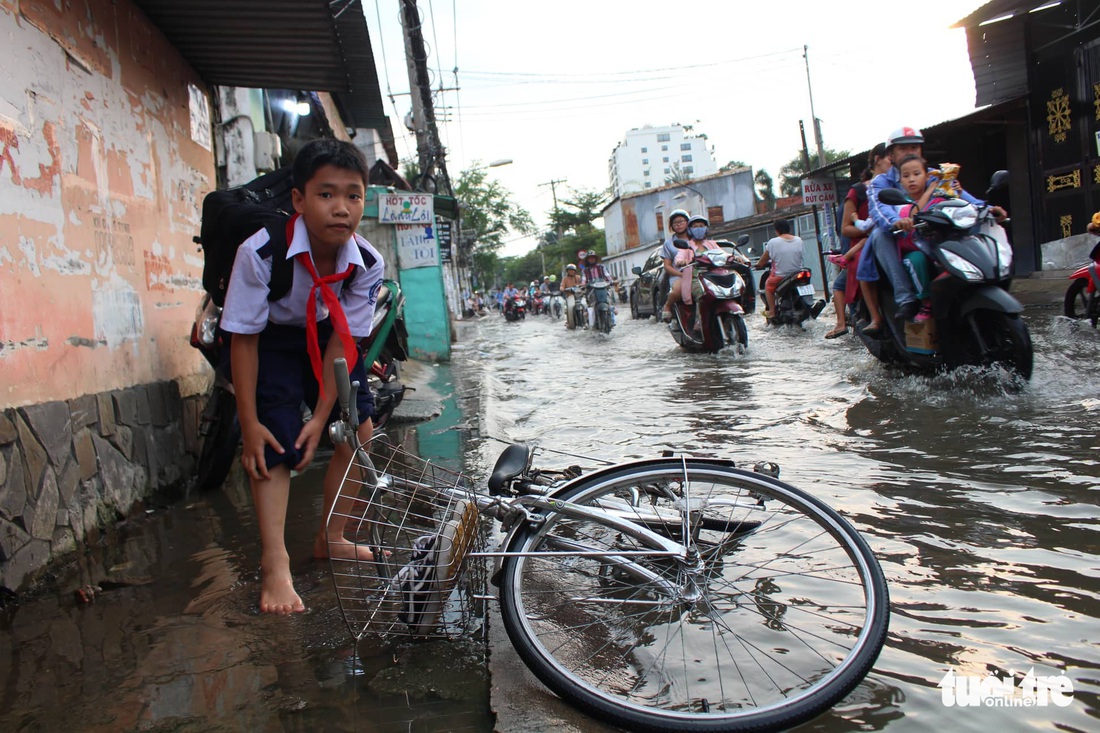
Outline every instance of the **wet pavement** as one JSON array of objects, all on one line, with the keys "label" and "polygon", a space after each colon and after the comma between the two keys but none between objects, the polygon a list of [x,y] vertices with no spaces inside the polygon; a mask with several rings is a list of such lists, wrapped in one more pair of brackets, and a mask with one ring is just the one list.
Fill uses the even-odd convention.
[{"label": "wet pavement", "polygon": [[[1012,391],[1003,375],[979,371],[924,379],[888,371],[869,357],[853,339],[824,340],[829,314],[803,331],[765,329],[759,316],[750,320],[750,349],[745,357],[680,353],[662,326],[623,317],[609,337],[570,332],[542,317],[509,325],[497,316],[461,325],[453,366],[417,367],[428,390],[414,394],[407,411],[433,420],[405,427],[401,440],[423,455],[484,476],[505,441],[522,440],[545,449],[536,460],[546,467],[650,457],[666,449],[780,463],[783,478],[836,506],[865,534],[886,570],[894,605],[890,637],[872,673],[845,701],[799,731],[976,729],[1093,731],[1100,728],[1100,501],[1100,333],[1062,319],[1050,307],[1030,307],[1026,315],[1036,346],[1035,378],[1021,392]],[[490,623],[492,679],[486,675],[486,649],[478,640],[356,649],[338,612],[326,565],[307,559],[320,511],[320,470],[296,480],[287,531],[297,585],[311,612],[288,620],[256,613],[258,547],[247,487],[235,473],[224,489],[135,519],[59,573],[56,582],[0,612],[0,731],[288,731],[601,730],[551,697],[523,669]],[[1067,677],[1075,693],[1069,706],[946,708],[938,684],[948,670],[957,675],[1024,674],[1033,667],[1036,674]],[[74,588],[110,579],[90,606],[75,602]]]}]

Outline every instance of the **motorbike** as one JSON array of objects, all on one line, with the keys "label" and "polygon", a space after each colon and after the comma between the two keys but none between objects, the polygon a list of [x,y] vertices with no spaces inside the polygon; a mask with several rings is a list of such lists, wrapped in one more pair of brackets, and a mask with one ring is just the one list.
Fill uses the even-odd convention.
[{"label": "motorbike", "polygon": [[568,289],[574,295],[573,317],[574,327],[577,329],[588,329],[588,310],[586,304],[585,289],[579,286]]},{"label": "motorbike", "polygon": [[550,295],[549,299],[548,312],[552,319],[556,321],[561,319],[565,315],[566,301],[560,291],[553,291]]},{"label": "motorbike", "polygon": [[[694,253],[693,261],[681,270],[681,284],[691,284],[693,278],[698,278],[703,293],[690,304],[680,301],[676,303],[669,329],[675,341],[685,350],[713,353],[730,346],[745,350],[748,345],[748,335],[744,317],[744,309],[740,301],[746,292],[745,280],[733,267],[733,263],[748,264],[747,258],[728,253],[722,249],[709,249],[700,253]],[[672,242],[679,249],[690,250],[690,244],[684,240],[677,239]]]},{"label": "motorbike", "polygon": [[[225,357],[231,336],[220,328],[221,308],[215,304],[208,293],[204,293],[196,310],[196,316],[191,330],[190,345],[198,350],[214,370],[214,375],[200,419],[199,433],[201,445],[196,474],[197,486],[204,490],[216,488],[223,483],[231,468],[241,439],[241,432],[233,389]],[[404,297],[397,282],[386,280],[379,292],[370,336],[359,343],[360,356],[367,368],[368,386],[374,399],[374,426],[379,429],[384,428],[395,410],[400,404],[407,389],[400,380],[396,362],[408,360],[407,335],[403,315]],[[310,406],[302,404],[303,421],[311,418]]]},{"label": "motorbike", "polygon": [[[816,319],[826,304],[825,299],[814,300],[814,288],[812,284],[812,271],[806,267],[789,274],[780,281],[775,290],[775,313],[766,319],[769,325],[781,326],[786,325],[796,325],[800,327],[807,319]],[[759,287],[760,291],[764,291],[769,272],[765,272],[760,276]]]},{"label": "motorbike", "polygon": [[588,283],[588,300],[593,309],[593,328],[600,333],[609,334],[614,324],[612,313],[611,283],[605,280],[596,280]]},{"label": "motorbike", "polygon": [[505,300],[504,309],[504,316],[507,321],[514,322],[523,319],[525,320],[527,305],[527,300],[523,295]]},{"label": "motorbike", "polygon": [[751,314],[755,312],[757,300],[757,291],[753,274],[753,265],[748,256],[741,249],[750,243],[750,236],[743,234],[738,239],[737,244],[726,240],[717,240],[718,244],[723,247],[728,247],[733,251],[734,255],[731,259],[727,259],[727,267],[740,275],[744,284],[742,294],[735,299],[741,306],[745,314]]},{"label": "motorbike", "polygon": [[[920,324],[900,322],[894,317],[897,309],[888,278],[879,279],[879,300],[883,311],[884,330],[876,337],[864,333],[866,306],[861,303],[860,317],[855,320],[855,333],[878,360],[926,371],[950,370],[966,365],[980,366],[1003,365],[1029,380],[1033,369],[1033,348],[1028,329],[1021,316],[1024,307],[1008,291],[1012,275],[1013,251],[1003,228],[995,222],[989,206],[976,206],[961,199],[948,199],[913,215],[915,243],[932,262],[931,319]],[[879,201],[894,206],[914,203],[901,190],[887,189],[879,193]],[[1008,172],[996,172],[991,189],[1000,185]]]},{"label": "motorbike", "polygon": [[542,292],[535,292],[530,299],[530,305],[532,314],[537,316],[545,313],[546,311],[547,298]]},{"label": "motorbike", "polygon": [[1072,319],[1088,319],[1094,329],[1100,319],[1100,242],[1098,242],[1089,254],[1090,262],[1076,269],[1070,276],[1070,283],[1065,296],[1063,310],[1065,316]]}]

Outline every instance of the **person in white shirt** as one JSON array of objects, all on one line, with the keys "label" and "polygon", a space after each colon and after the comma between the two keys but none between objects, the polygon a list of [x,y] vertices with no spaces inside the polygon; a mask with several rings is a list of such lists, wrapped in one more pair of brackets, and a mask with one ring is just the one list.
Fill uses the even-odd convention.
[{"label": "person in white shirt", "polygon": [[758,270],[770,265],[770,273],[765,285],[765,293],[767,304],[767,317],[775,317],[775,294],[776,288],[783,278],[803,268],[803,242],[800,237],[791,234],[791,225],[789,221],[781,218],[773,222],[777,236],[768,241],[764,251],[756,266]]}]

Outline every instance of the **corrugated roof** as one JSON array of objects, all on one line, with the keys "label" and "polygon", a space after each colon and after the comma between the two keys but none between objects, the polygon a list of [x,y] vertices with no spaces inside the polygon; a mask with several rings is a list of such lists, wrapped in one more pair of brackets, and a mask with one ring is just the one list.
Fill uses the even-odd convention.
[{"label": "corrugated roof", "polygon": [[205,81],[212,84],[242,87],[296,89],[337,93],[354,119],[346,122],[358,127],[379,127],[385,118],[369,36],[360,0],[161,0],[134,0],[135,4],[148,16]]},{"label": "corrugated roof", "polygon": [[980,7],[972,13],[950,27],[954,28],[975,26],[979,23],[1006,15],[1027,12],[1039,7],[1050,4],[1053,0],[991,0]]}]

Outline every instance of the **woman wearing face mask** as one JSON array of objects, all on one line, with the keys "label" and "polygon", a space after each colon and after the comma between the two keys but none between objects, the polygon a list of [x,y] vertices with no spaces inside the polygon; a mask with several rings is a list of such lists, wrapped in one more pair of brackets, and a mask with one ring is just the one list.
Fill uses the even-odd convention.
[{"label": "woman wearing face mask", "polygon": [[[685,233],[691,248],[686,250],[678,250],[672,266],[679,272],[694,260],[695,253],[702,253],[709,249],[719,249],[717,243],[707,238],[709,222],[705,217],[697,215],[689,219],[687,228]],[[666,306],[670,317],[675,304],[683,301],[683,290],[690,286],[695,296],[701,295],[701,286],[696,283],[683,283],[681,277],[670,278],[670,291]]]}]

